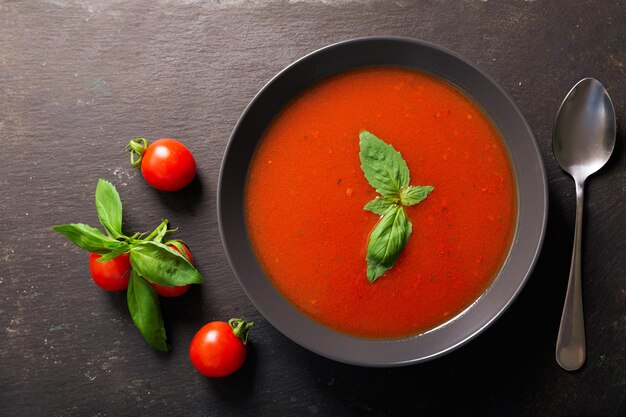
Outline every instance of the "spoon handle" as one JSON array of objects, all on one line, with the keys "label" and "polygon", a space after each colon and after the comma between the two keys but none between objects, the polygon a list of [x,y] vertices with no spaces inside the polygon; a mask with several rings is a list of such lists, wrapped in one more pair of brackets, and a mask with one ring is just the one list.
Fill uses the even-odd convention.
[{"label": "spoon handle", "polygon": [[576,181],[576,218],[573,250],[566,296],[556,346],[556,359],[559,365],[565,370],[572,371],[579,369],[584,364],[586,355],[584,322],[581,280],[581,245],[584,189],[584,181]]}]

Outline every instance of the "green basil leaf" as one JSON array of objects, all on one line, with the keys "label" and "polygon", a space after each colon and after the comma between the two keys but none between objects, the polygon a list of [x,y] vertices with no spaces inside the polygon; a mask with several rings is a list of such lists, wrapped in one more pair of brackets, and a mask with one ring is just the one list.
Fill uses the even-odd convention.
[{"label": "green basil leaf", "polygon": [[188,257],[184,247],[184,242],[180,240],[176,239],[172,240],[170,240],[166,242],[165,243],[166,246],[172,245],[173,246],[177,249],[179,253],[183,255],[188,261],[190,261],[189,257]]},{"label": "green basil leaf", "polygon": [[161,243],[150,241],[142,241],[131,245],[130,250],[130,263],[137,273],[149,281],[160,285],[177,286],[200,283],[202,282],[202,276],[191,264],[185,257],[174,250]]},{"label": "green basil leaf", "polygon": [[369,236],[366,259],[367,263],[367,278],[372,283],[394,265],[404,248],[412,232],[412,226],[404,211],[403,206],[410,206],[418,203],[427,197],[434,187],[430,186],[409,186],[410,174],[406,163],[399,152],[369,132],[363,131],[360,135],[360,153],[361,167],[366,178],[370,184],[383,197],[378,197],[366,204],[363,208],[382,216]]},{"label": "green basil leaf", "polygon": [[425,199],[434,188],[433,186],[410,186],[401,190],[400,195],[400,200],[402,205],[407,206],[415,205]]},{"label": "green basil leaf", "polygon": [[391,145],[387,144],[369,132],[364,131],[360,133],[360,155],[361,167],[367,180],[374,189],[383,196],[397,196],[400,190],[408,186],[410,181],[410,174],[406,163],[399,152],[394,149]]},{"label": "green basil leaf", "polygon": [[93,253],[101,254],[105,254],[124,246],[125,242],[118,241],[110,237],[103,234],[97,229],[87,225],[78,223],[80,224],[70,224],[53,226],[52,229],[64,235],[73,243],[81,248]]},{"label": "green basil leaf", "polygon": [[394,265],[405,246],[412,232],[412,226],[402,207],[398,206],[392,206],[381,218],[369,236],[366,259],[367,263],[367,277],[370,282],[374,282],[378,278]]},{"label": "green basil leaf", "polygon": [[96,207],[99,219],[108,234],[114,238],[122,237],[122,204],[118,193],[114,186],[109,182],[100,178],[96,188],[95,197]]},{"label": "green basil leaf", "polygon": [[101,256],[101,257],[97,259],[97,262],[104,262],[109,261],[125,253],[129,252],[130,248],[130,246],[125,242],[119,242],[123,244],[117,249],[113,250],[110,252]]},{"label": "green basil leaf", "polygon": [[377,197],[374,199],[367,203],[363,208],[365,210],[370,211],[376,214],[380,215],[384,215],[385,213],[390,207],[395,206],[397,201],[391,198],[385,198]]},{"label": "green basil leaf", "polygon": [[153,287],[133,270],[131,271],[127,293],[127,300],[128,306],[132,319],[144,338],[150,346],[159,351],[169,351],[170,347],[167,342],[167,338],[161,313],[158,295]]}]

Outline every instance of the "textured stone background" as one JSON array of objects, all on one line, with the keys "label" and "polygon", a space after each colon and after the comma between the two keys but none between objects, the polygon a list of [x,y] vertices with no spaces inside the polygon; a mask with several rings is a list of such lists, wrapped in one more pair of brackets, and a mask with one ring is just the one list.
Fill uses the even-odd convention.
[{"label": "textured stone background", "polygon": [[[626,63],[626,3],[618,1],[329,1],[76,0],[22,1],[0,0],[0,409],[3,416],[106,416],[149,415],[264,416],[567,415],[626,416],[626,283],[626,175],[623,134]],[[250,99],[276,72],[303,55],[333,42],[369,35],[401,35],[434,42],[460,53],[491,75],[515,99],[537,136],[549,179],[551,207],[545,245],[535,271],[519,299],[493,327],[462,349],[434,362],[402,369],[367,369],[335,363],[302,349],[280,334],[256,312],[240,289],[226,261],[217,229],[216,191],[220,161],[233,126]],[[113,180],[123,198],[127,230],[148,230],[166,217],[191,246],[207,282],[180,299],[163,301],[164,318],[174,350],[166,356],[149,350],[132,324],[123,294],[103,293],[90,283],[86,254],[50,230],[51,225],[70,222],[98,223],[92,197],[98,177]],[[566,373],[554,362],[554,346],[566,284],[574,222],[574,185],[554,161],[551,148],[552,125],[561,100],[574,83],[588,75],[603,81],[615,103],[618,120],[618,145],[608,166],[588,182],[584,242],[584,288],[588,341],[588,363],[579,373]],[[249,359],[241,371],[227,379],[208,380],[194,372],[187,356],[187,344],[204,322],[241,315],[256,322]],[[128,139],[138,136],[182,138],[195,155],[199,166],[198,179],[185,191],[167,194],[152,190],[130,166],[123,148]]]}]

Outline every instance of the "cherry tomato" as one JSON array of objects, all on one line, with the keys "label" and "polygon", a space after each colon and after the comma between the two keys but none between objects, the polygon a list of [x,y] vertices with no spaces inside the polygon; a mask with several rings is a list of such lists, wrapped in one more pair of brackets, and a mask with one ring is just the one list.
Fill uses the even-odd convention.
[{"label": "cherry tomato", "polygon": [[[179,286],[168,286],[151,283],[155,289],[158,295],[165,297],[176,297],[185,294],[189,290],[190,284]],[[181,242],[186,257],[193,266],[194,263],[193,258],[188,248],[185,244]],[[171,244],[170,243],[169,247],[175,250],[180,253],[177,247]]]},{"label": "cherry tomato", "polygon": [[168,286],[151,283],[154,288],[159,296],[166,297],[170,298],[179,296],[184,294],[188,291],[190,286],[189,284],[180,286]]},{"label": "cherry tomato", "polygon": [[203,326],[194,337],[190,345],[190,359],[197,371],[208,377],[221,377],[229,375],[238,370],[244,362],[246,357],[246,346],[248,330],[254,323],[247,323],[242,319],[231,319],[228,323],[220,321],[211,322]]},{"label": "cherry tomato", "polygon": [[110,291],[118,291],[127,289],[131,269],[131,265],[129,261],[129,253],[120,255],[111,260],[102,262],[96,261],[102,256],[94,253],[90,253],[89,260],[89,264],[90,272],[95,283],[103,289]]},{"label": "cherry tomato", "polygon": [[[177,191],[187,186],[194,179],[196,172],[196,165],[195,160],[191,152],[180,142],[175,139],[167,138],[159,139],[148,145],[147,139],[139,138],[131,141],[128,148],[131,152],[131,162],[135,166],[140,164],[143,177],[153,187],[163,191]],[[138,160],[133,159],[135,155],[139,156]]]}]

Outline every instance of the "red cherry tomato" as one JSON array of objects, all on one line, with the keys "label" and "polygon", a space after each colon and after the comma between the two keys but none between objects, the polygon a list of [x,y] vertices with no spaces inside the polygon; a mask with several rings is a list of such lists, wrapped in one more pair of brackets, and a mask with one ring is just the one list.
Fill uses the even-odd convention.
[{"label": "red cherry tomato", "polygon": [[95,283],[103,289],[110,291],[118,291],[127,289],[131,268],[128,253],[120,255],[111,260],[102,262],[96,261],[102,256],[94,253],[90,253],[89,260],[89,264],[90,272]]},{"label": "red cherry tomato", "polygon": [[177,297],[186,293],[189,289],[189,284],[180,286],[168,286],[151,283],[154,288],[159,296],[166,297],[170,298]]},{"label": "red cherry tomato", "polygon": [[[141,165],[142,174],[144,178],[149,184],[158,189],[164,191],[177,191],[187,186],[194,179],[196,172],[196,164],[192,153],[180,142],[174,139],[168,138],[159,139],[148,145],[147,139],[139,138],[131,141],[128,148],[131,152],[131,163],[135,166]],[[139,159],[135,160],[135,155],[139,155]]]},{"label": "red cherry tomato", "polygon": [[[189,290],[190,284],[179,286],[168,286],[151,283],[155,289],[158,295],[165,297],[176,297],[185,294]],[[193,258],[188,248],[185,244],[181,242],[186,257],[193,266],[194,263]],[[171,244],[170,243],[169,247],[175,250],[180,253],[177,247]]]},{"label": "red cherry tomato", "polygon": [[220,321],[211,322],[202,327],[193,338],[190,347],[190,358],[196,370],[207,377],[221,377],[229,375],[238,370],[244,362],[246,357],[246,350],[247,332],[254,323],[247,323],[242,319],[231,319],[228,323]]}]

